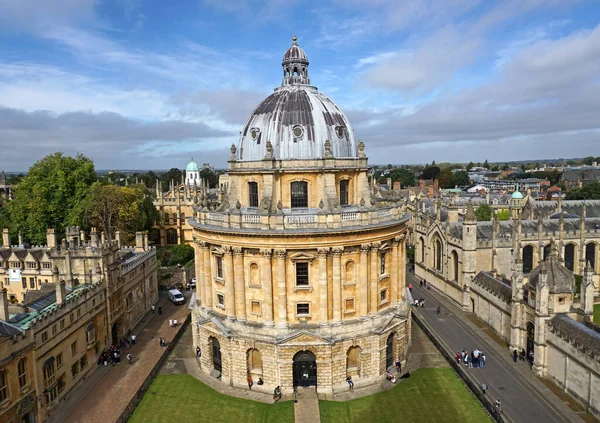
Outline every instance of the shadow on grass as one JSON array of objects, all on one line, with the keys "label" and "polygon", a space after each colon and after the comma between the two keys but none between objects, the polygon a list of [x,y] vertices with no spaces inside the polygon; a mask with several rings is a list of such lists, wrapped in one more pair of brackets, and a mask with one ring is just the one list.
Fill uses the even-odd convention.
[{"label": "shadow on grass", "polygon": [[294,422],[294,409],[292,400],[275,404],[269,404],[233,397],[219,393],[190,375],[184,374],[177,375],[158,375],[151,385],[128,421],[130,423],[161,423],[165,422],[188,423],[205,421],[215,423],[228,422],[241,423],[250,422],[255,423],[260,422],[269,423]]},{"label": "shadow on grass", "polygon": [[319,401],[321,422],[333,423],[370,422],[389,422],[396,421],[424,423],[428,422],[461,423],[470,423],[491,422],[490,418],[479,402],[462,383],[452,369],[446,368],[434,368],[430,369],[420,369],[414,372],[409,379],[403,381],[391,390],[366,397],[343,402],[325,401]]}]

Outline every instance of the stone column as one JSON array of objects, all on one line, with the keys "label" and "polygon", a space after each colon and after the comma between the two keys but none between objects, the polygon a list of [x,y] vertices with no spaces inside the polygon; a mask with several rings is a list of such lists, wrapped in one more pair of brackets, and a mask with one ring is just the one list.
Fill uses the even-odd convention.
[{"label": "stone column", "polygon": [[244,279],[243,256],[243,249],[240,247],[233,247],[234,259],[234,268],[235,290],[235,302],[236,316],[239,321],[244,322],[246,321],[246,312],[245,289]]},{"label": "stone column", "polygon": [[264,313],[264,325],[268,327],[274,327],[273,314],[273,298],[272,275],[272,261],[271,259],[272,253],[270,249],[263,249],[261,251],[263,255],[263,269],[262,274],[263,290],[265,298]]},{"label": "stone column", "polygon": [[204,267],[203,252],[201,248],[202,241],[194,240],[194,263],[196,278],[196,302],[200,305],[204,305]]},{"label": "stone column", "polygon": [[340,325],[342,318],[342,297],[341,274],[341,256],[343,252],[343,247],[337,247],[332,250],[333,254],[333,322],[331,322],[335,325]]},{"label": "stone column", "polygon": [[225,307],[227,318],[230,320],[235,320],[235,299],[234,280],[233,257],[233,251],[231,247],[227,246],[222,246],[225,251],[224,258],[224,268],[225,296]]},{"label": "stone column", "polygon": [[213,278],[211,266],[210,247],[208,243],[203,243],[201,246],[203,265],[204,280],[203,289],[204,290],[203,297],[203,305],[207,308],[212,308],[213,300],[213,289],[212,284],[213,282]]},{"label": "stone column", "polygon": [[368,318],[368,289],[369,285],[368,274],[368,258],[369,244],[362,244],[360,251],[360,275],[359,279],[360,293],[360,318]]},{"label": "stone column", "polygon": [[281,249],[279,250],[275,250],[275,254],[277,258],[278,299],[278,319],[277,326],[281,328],[288,328],[287,315],[287,306],[286,283],[286,250]]},{"label": "stone column", "polygon": [[379,268],[378,264],[380,243],[376,242],[371,245],[370,258],[371,263],[370,282],[370,314],[374,314],[378,311],[379,295],[378,291],[379,281]]},{"label": "stone column", "polygon": [[329,324],[328,319],[328,285],[327,262],[328,248],[318,248],[319,270],[320,277],[319,284],[319,318],[321,326],[326,326]]},{"label": "stone column", "polygon": [[399,256],[399,241],[396,237],[392,242],[391,259],[390,283],[390,304],[393,305],[397,302],[398,296],[399,285],[398,281],[400,276],[399,261],[398,254]]}]

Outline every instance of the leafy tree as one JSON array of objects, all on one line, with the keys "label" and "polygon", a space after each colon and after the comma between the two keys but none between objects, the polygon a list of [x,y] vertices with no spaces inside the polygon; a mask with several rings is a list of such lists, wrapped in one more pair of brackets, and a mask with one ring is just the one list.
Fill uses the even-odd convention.
[{"label": "leafy tree", "polygon": [[505,221],[509,220],[510,216],[509,210],[499,210],[496,214],[497,218],[501,221]]},{"label": "leafy tree", "polygon": [[470,180],[467,172],[462,170],[458,170],[460,171],[455,172],[453,176],[453,185],[456,186],[465,186],[469,184]]},{"label": "leafy tree", "polygon": [[595,160],[593,156],[589,156],[587,157],[586,157],[580,162],[584,165],[586,165],[591,166],[592,164]]},{"label": "leafy tree", "polygon": [[421,176],[421,178],[426,180],[429,179],[437,179],[440,174],[440,168],[436,166],[431,166],[426,168],[423,172]]},{"label": "leafy tree", "polygon": [[476,214],[477,221],[489,221],[491,220],[492,212],[491,207],[487,204],[484,203],[479,206],[475,211],[475,216]]},{"label": "leafy tree", "polygon": [[595,199],[600,199],[600,182],[593,182],[586,185],[581,188],[575,188],[568,191],[566,197],[567,200],[572,200]]},{"label": "leafy tree", "polygon": [[414,246],[411,246],[407,247],[406,253],[409,264],[414,264],[415,260],[415,248]]},{"label": "leafy tree", "polygon": [[504,164],[501,169],[501,170],[505,171],[511,168],[510,167],[508,164]]},{"label": "leafy tree", "polygon": [[490,167],[487,159],[486,159],[483,165],[484,168],[489,169]]},{"label": "leafy tree", "polygon": [[194,259],[194,248],[187,244],[179,244],[171,248],[170,255],[168,259],[168,266],[185,265],[190,261]]},{"label": "leafy tree", "polygon": [[46,232],[48,228],[54,228],[58,235],[59,239],[63,237],[67,226],[82,224],[85,211],[85,205],[90,186],[97,178],[93,162],[86,157],[80,154],[74,157],[65,156],[61,153],[55,153],[45,157],[31,166],[27,175],[16,186],[14,190],[14,199],[9,206],[12,233],[17,233],[21,231],[25,241],[35,244],[44,244],[46,240]]},{"label": "leafy tree", "polygon": [[209,183],[210,188],[214,188],[217,186],[218,182],[218,176],[215,172],[210,169],[207,168],[200,171],[200,178],[201,178],[208,181]]},{"label": "leafy tree", "polygon": [[476,165],[471,161],[467,166],[466,170],[469,171]]},{"label": "leafy tree", "polygon": [[415,173],[410,170],[406,168],[398,168],[389,173],[389,177],[392,178],[392,181],[399,181],[402,187],[412,186],[411,187],[415,185]]},{"label": "leafy tree", "polygon": [[451,188],[454,186],[453,179],[454,176],[450,168],[445,168],[440,172],[438,180],[440,188]]},{"label": "leafy tree", "polygon": [[172,180],[175,184],[179,184],[181,182],[182,176],[183,174],[181,170],[176,168],[171,168],[168,172],[164,173],[160,176],[160,180],[163,186],[163,189],[168,189]]},{"label": "leafy tree", "polygon": [[558,170],[554,170],[550,171],[546,170],[547,171],[540,171],[531,173],[534,177],[542,179],[546,179],[550,181],[551,185],[556,185],[560,180],[561,174]]},{"label": "leafy tree", "polygon": [[495,165],[491,167],[491,170],[494,171],[499,171],[500,169],[498,165]]}]

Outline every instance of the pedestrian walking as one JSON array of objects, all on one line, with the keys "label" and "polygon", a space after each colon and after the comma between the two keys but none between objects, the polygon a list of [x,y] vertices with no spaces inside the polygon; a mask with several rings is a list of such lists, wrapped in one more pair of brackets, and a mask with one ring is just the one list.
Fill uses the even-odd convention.
[{"label": "pedestrian walking", "polygon": [[529,353],[529,358],[531,365],[533,365],[534,359],[534,353],[532,349]]},{"label": "pedestrian walking", "polygon": [[199,346],[197,346],[196,351],[196,358],[200,358],[201,356],[201,350]]},{"label": "pedestrian walking", "polygon": [[399,361],[395,362],[395,366],[397,371],[397,373],[401,373],[401,363],[402,362]]},{"label": "pedestrian walking", "polygon": [[518,358],[518,354],[517,349],[514,349],[513,352],[513,359],[515,363],[517,362]]},{"label": "pedestrian walking", "polygon": [[131,344],[134,345],[135,345],[136,337],[135,333],[134,335],[133,333],[131,336]]},{"label": "pedestrian walking", "polygon": [[441,311],[441,307],[439,305],[437,308],[437,315],[439,316]]},{"label": "pedestrian walking", "polygon": [[354,381],[353,383],[352,379],[350,375],[348,376],[347,376],[346,380],[349,386],[349,390],[353,390],[354,388]]},{"label": "pedestrian walking", "polygon": [[497,399],[495,403],[496,410],[500,413],[503,413],[503,410],[502,405],[500,399]]},{"label": "pedestrian walking", "polygon": [[251,390],[253,385],[253,380],[251,376],[249,374],[247,378],[247,382],[249,389],[250,390]]},{"label": "pedestrian walking", "polygon": [[484,353],[482,352],[481,351],[480,358],[480,366],[482,369],[485,365],[486,357]]},{"label": "pedestrian walking", "polygon": [[481,389],[483,394],[485,395],[488,388],[487,387],[486,383],[484,381],[480,386]]},{"label": "pedestrian walking", "polygon": [[177,327],[178,321],[177,323],[177,319],[174,319],[173,322],[173,326],[176,327]]},{"label": "pedestrian walking", "polygon": [[521,352],[520,357],[521,361],[524,361],[526,356],[526,353],[524,349],[522,349]]},{"label": "pedestrian walking", "polygon": [[154,315],[155,311],[155,307],[154,303],[151,307],[152,312]]},{"label": "pedestrian walking", "polygon": [[461,353],[459,352],[457,352],[456,356],[457,364],[460,364],[461,362]]},{"label": "pedestrian walking", "polygon": [[466,352],[463,358],[463,363],[468,366],[468,358],[471,356],[467,353]]},{"label": "pedestrian walking", "polygon": [[412,295],[412,290],[413,286],[412,288],[412,283],[409,283],[409,290]]},{"label": "pedestrian walking", "polygon": [[173,320],[171,319],[169,319],[169,326],[172,327],[173,327]]},{"label": "pedestrian walking", "polygon": [[473,366],[473,360],[472,355],[468,355],[467,358],[467,366],[468,368],[472,368]]},{"label": "pedestrian walking", "polygon": [[132,363],[132,357],[131,353],[128,353],[127,356],[128,362],[130,366]]}]

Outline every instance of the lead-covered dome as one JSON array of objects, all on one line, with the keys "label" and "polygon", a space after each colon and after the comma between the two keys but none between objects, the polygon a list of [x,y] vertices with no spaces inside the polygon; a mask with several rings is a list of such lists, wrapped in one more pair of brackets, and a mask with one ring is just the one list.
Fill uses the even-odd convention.
[{"label": "lead-covered dome", "polygon": [[325,141],[330,140],[332,157],[358,157],[354,131],[345,115],[335,103],[311,84],[308,75],[308,59],[304,51],[297,44],[297,40],[294,35],[292,46],[285,52],[282,64],[284,74],[281,87],[276,88],[274,92],[259,104],[247,121],[240,135],[238,160],[252,161],[265,159],[267,141],[271,141],[274,159],[309,159],[322,158],[325,154]]}]

